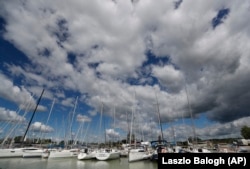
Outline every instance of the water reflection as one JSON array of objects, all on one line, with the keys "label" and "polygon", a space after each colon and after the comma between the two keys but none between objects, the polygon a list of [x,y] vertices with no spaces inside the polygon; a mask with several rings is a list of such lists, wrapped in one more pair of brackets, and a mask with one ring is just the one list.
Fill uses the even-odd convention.
[{"label": "water reflection", "polygon": [[158,166],[156,162],[146,161],[139,161],[135,162],[132,162],[127,165],[129,165],[129,169],[154,169],[158,168]]},{"label": "water reflection", "polygon": [[93,168],[98,169],[106,169],[110,168],[110,163],[106,161],[98,161],[96,162],[95,163],[95,167]]},{"label": "water reflection", "polygon": [[45,169],[53,169],[57,168],[64,169],[69,168],[71,169],[76,168],[76,162],[74,160],[67,158],[61,158],[57,159],[49,159],[47,164],[47,168]]},{"label": "water reflection", "polygon": [[69,158],[49,159],[31,158],[27,159],[19,158],[7,158],[5,159],[0,159],[0,169],[30,169],[34,168],[39,169],[88,169],[158,169],[157,164],[156,162],[148,161],[141,161],[129,163],[127,158],[123,158],[106,161],[88,160],[80,160]]}]

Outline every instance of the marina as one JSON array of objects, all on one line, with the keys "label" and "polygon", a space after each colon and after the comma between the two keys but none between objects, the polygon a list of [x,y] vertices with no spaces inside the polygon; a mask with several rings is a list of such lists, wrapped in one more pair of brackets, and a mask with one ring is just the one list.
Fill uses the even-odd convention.
[{"label": "marina", "polygon": [[168,168],[183,159],[183,165],[196,164],[196,167],[213,166],[233,164],[235,159],[248,161],[250,150],[250,112],[249,108],[250,90],[250,23],[247,18],[250,12],[249,0],[241,1],[194,1],[174,0],[170,1],[136,0],[53,0],[36,1],[30,0],[1,0],[0,25],[0,169],[136,169],[155,169]]}]

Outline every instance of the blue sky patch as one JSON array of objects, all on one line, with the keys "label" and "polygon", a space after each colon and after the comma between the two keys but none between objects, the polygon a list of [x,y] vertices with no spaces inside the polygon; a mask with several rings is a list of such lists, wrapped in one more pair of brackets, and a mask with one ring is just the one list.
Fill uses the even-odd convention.
[{"label": "blue sky patch", "polygon": [[164,56],[157,57],[152,51],[148,50],[146,53],[147,59],[148,60],[143,63],[143,67],[150,65],[153,65],[151,64],[156,65],[163,66],[169,63],[169,58],[170,57]]},{"label": "blue sky patch", "polygon": [[223,23],[223,19],[224,21],[228,15],[230,11],[230,9],[228,8],[224,8],[226,9],[222,9],[218,11],[217,16],[212,19],[212,25],[214,29],[218,26]]}]

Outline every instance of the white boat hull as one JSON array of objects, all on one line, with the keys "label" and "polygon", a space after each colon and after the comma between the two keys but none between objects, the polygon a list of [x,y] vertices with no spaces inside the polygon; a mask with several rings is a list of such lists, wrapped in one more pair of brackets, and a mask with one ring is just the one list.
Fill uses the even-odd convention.
[{"label": "white boat hull", "polygon": [[77,157],[79,153],[78,150],[55,150],[57,151],[52,151],[49,153],[49,157],[48,157],[49,159],[56,158],[68,158]]},{"label": "white boat hull", "polygon": [[14,157],[12,158],[19,157],[23,157],[23,148],[16,148],[10,149],[6,148],[8,149],[0,149],[0,158],[9,158]]},{"label": "white boat hull", "polygon": [[115,151],[111,151],[109,152],[100,152],[96,153],[96,159],[102,161],[111,160],[112,159],[116,159],[120,158],[120,152]]},{"label": "white boat hull", "polygon": [[42,157],[43,151],[44,150],[32,150],[28,151],[24,151],[23,154],[23,158],[29,158]]}]

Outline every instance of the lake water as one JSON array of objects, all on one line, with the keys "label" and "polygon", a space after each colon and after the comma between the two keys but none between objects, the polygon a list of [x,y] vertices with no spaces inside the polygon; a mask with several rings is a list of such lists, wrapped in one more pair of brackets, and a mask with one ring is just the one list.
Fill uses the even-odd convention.
[{"label": "lake water", "polygon": [[159,168],[157,162],[149,161],[151,160],[140,161],[128,163],[128,158],[123,158],[107,161],[85,160],[81,160],[81,161],[76,158],[64,158],[56,159],[24,158],[8,158],[0,159],[0,169],[155,169]]}]

